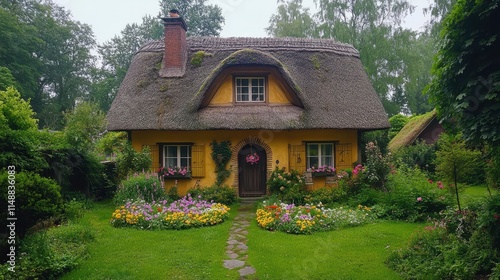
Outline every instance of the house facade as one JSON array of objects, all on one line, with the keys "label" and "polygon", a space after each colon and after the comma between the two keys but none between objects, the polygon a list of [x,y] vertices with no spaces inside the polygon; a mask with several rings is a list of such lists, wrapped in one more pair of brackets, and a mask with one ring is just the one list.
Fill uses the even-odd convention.
[{"label": "house facade", "polygon": [[[180,193],[184,194],[194,185],[211,186],[216,180],[216,164],[211,155],[211,142],[231,142],[232,155],[228,165],[231,174],[224,184],[231,185],[240,196],[260,196],[266,193],[266,180],[276,166],[297,170],[301,173],[312,167],[331,166],[337,170],[351,168],[359,159],[359,138],[362,131],[389,128],[388,119],[380,101],[372,86],[360,61],[358,52],[351,46],[330,40],[287,38],[240,38],[186,37],[186,25],[181,17],[164,18],[165,40],[149,42],[137,52],[108,114],[108,130],[127,131],[134,148],[139,150],[144,146],[150,147],[154,170],[161,168],[176,168],[183,172],[165,177],[165,187],[177,184]],[[309,188],[324,187],[328,183],[325,177],[315,175],[309,183]]]}]

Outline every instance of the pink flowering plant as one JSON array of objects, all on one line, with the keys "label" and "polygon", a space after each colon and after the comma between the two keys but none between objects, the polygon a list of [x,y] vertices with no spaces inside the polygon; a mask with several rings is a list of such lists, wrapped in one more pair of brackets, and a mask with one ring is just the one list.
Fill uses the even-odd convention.
[{"label": "pink flowering plant", "polygon": [[275,169],[272,173],[267,182],[267,186],[270,194],[276,195],[280,200],[290,203],[302,203],[304,199],[305,195],[305,180],[297,170],[286,171],[285,167],[280,168],[277,165]]},{"label": "pink flowering plant", "polygon": [[211,202],[199,199],[194,199],[189,195],[170,203],[165,200],[150,203],[143,200],[132,201],[128,201],[123,205],[119,206],[112,214],[110,222],[114,227],[132,227],[142,229],[184,229],[196,227],[212,226],[221,223],[228,218],[229,207],[223,204]]},{"label": "pink flowering plant", "polygon": [[250,164],[251,165],[258,164],[258,163],[260,159],[259,155],[256,153],[251,153],[246,156],[246,162]]},{"label": "pink flowering plant", "polygon": [[315,173],[324,173],[328,175],[329,174],[333,174],[335,173],[335,169],[333,166],[323,165],[318,167],[312,166],[312,167],[307,169],[307,171]]},{"label": "pink flowering plant", "polygon": [[181,176],[185,176],[187,175],[189,171],[189,167],[181,167],[176,166],[172,167],[162,167],[160,168],[158,173],[160,176],[169,177]]}]

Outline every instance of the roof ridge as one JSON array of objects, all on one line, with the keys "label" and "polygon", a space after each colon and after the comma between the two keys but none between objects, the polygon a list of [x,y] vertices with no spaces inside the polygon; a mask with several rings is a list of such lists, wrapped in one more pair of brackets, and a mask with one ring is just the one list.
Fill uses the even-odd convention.
[{"label": "roof ridge", "polygon": [[[309,51],[332,52],[343,55],[359,57],[359,52],[351,45],[338,42],[332,39],[302,38],[283,37],[281,38],[264,38],[242,37],[231,37],[227,38],[215,37],[187,37],[188,48],[192,51],[204,50],[205,51],[234,51],[246,48],[251,48],[266,51]],[[163,39],[156,41],[150,41],[143,45],[138,52],[154,52],[163,51],[164,45]]]}]

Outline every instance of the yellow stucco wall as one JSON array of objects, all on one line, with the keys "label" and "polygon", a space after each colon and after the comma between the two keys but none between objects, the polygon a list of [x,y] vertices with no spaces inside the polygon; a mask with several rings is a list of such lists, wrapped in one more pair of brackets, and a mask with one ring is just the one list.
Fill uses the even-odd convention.
[{"label": "yellow stucco wall", "polygon": [[[232,76],[228,75],[224,80],[210,101],[209,105],[215,106],[228,105],[232,105],[234,100]],[[267,88],[268,100],[270,104],[291,104],[287,98],[284,91],[283,87],[276,77],[272,74],[269,74],[267,81],[268,81]]]},{"label": "yellow stucco wall", "polygon": [[[248,130],[236,131],[213,130],[209,131],[132,131],[132,145],[136,150],[140,150],[143,145],[147,145],[154,146],[158,143],[178,143],[187,142],[205,146],[204,162],[206,163],[205,177],[186,179],[177,179],[178,190],[181,195],[185,195],[189,188],[193,187],[198,179],[201,186],[210,186],[215,182],[216,176],[214,172],[215,168],[215,164],[210,155],[211,151],[210,143],[214,140],[218,142],[229,140],[234,148],[239,142],[240,144],[247,139],[256,139],[267,146],[271,152],[271,158],[267,159],[273,166],[268,166],[268,170],[274,169],[276,165],[276,160],[279,160],[279,166],[285,166],[288,170],[289,162],[289,145],[300,145],[304,142],[329,141],[334,141],[338,144],[351,144],[352,149],[349,161],[354,161],[358,158],[357,139],[357,134],[356,130],[283,130],[276,131],[266,130]],[[224,183],[237,188],[237,183],[235,183],[235,173],[239,168],[236,166],[231,166],[233,171],[230,178]],[[325,178],[315,178],[313,189],[325,186]],[[237,165],[237,152],[233,152],[233,159],[230,163]],[[170,187],[174,184],[174,180],[166,180],[165,187]],[[352,162],[349,162],[339,168],[346,168],[351,166]],[[154,161],[154,170],[158,169],[158,163]]]}]

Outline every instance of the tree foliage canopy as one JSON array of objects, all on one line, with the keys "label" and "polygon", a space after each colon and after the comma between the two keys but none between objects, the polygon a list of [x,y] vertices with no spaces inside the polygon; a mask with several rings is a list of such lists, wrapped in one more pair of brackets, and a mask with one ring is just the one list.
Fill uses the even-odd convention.
[{"label": "tree foliage canopy", "polygon": [[500,144],[500,93],[500,57],[498,53],[500,46],[500,30],[497,25],[500,14],[500,0],[459,0],[456,4],[450,14],[445,19],[441,36],[441,44],[433,66],[433,79],[428,91],[432,100],[435,104],[439,115],[442,119],[456,122],[463,132],[464,137],[469,140],[489,143]]}]

